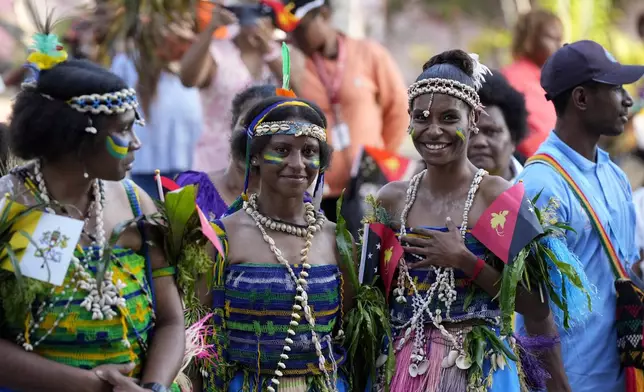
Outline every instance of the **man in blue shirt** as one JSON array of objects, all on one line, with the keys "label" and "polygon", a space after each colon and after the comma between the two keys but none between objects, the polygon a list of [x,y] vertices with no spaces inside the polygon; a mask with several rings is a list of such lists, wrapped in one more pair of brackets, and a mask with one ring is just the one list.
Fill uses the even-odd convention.
[{"label": "man in blue shirt", "polygon": [[[632,99],[621,85],[636,82],[644,73],[644,66],[622,66],[600,45],[592,41],[580,41],[564,46],[551,56],[542,69],[541,84],[546,93],[546,98],[553,102],[557,116],[556,127],[536,153],[548,154],[558,162],[572,178],[589,200],[625,268],[630,272],[633,264],[640,259],[635,242],[635,214],[629,183],[623,171],[611,161],[608,154],[596,146],[601,135],[614,136],[623,133],[629,108],[633,105]],[[625,390],[624,378],[620,368],[615,324],[616,304],[615,280],[610,261],[586,212],[563,176],[547,163],[536,161],[527,166],[518,178],[524,182],[528,194],[532,197],[542,191],[538,206],[542,207],[552,198],[559,200],[558,217],[561,222],[567,222],[576,232],[567,233],[567,244],[579,258],[591,283],[597,287],[599,298],[595,303],[592,316],[587,324],[576,326],[568,332],[560,331],[564,365],[572,390],[576,392],[621,392]],[[520,316],[517,321],[521,328]]]}]

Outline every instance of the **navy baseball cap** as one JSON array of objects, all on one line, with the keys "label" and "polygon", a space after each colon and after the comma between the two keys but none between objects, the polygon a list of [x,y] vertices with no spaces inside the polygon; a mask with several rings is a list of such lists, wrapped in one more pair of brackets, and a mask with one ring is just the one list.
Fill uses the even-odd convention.
[{"label": "navy baseball cap", "polygon": [[582,84],[591,81],[612,85],[624,85],[636,82],[644,75],[644,66],[624,65],[620,64],[606,49],[596,42],[588,40],[582,40],[570,44],[566,44],[558,50],[547,60],[542,69],[540,81],[542,87],[545,91],[547,100],[551,100],[564,92]]}]

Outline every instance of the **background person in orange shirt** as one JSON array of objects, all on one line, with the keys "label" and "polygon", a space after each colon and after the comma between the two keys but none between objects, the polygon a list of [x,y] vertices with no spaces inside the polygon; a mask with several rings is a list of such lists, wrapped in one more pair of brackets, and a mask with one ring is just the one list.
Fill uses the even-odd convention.
[{"label": "background person in orange shirt", "polygon": [[[277,18],[280,29],[289,33],[295,44],[306,55],[306,65],[298,84],[300,97],[314,102],[322,108],[329,122],[328,137],[335,150],[330,170],[325,175],[326,186],[321,206],[328,218],[335,222],[336,201],[343,189],[349,185],[350,171],[361,144],[396,152],[405,138],[408,124],[406,87],[401,73],[386,49],[374,41],[353,39],[337,31],[331,24],[331,10],[327,0],[284,0],[285,10],[282,18]],[[351,212],[342,213],[348,221],[353,221]],[[354,224],[359,224],[359,219]]]},{"label": "background person in orange shirt", "polygon": [[529,115],[528,120],[529,131],[527,137],[518,145],[517,150],[524,158],[531,157],[550,132],[554,127],[556,120],[556,116],[553,105],[546,100],[544,91],[540,84],[541,68],[547,59],[558,49],[562,46],[563,34],[563,25],[560,19],[553,13],[539,9],[528,12],[520,17],[515,27],[512,50],[515,61],[510,65],[503,69],[502,72],[514,88],[524,94]]}]

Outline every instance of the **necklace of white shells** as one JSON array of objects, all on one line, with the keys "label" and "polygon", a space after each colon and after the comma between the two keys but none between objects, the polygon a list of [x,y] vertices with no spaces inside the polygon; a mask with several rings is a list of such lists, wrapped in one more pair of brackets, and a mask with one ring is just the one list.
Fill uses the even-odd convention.
[{"label": "necklace of white shells", "polygon": [[[92,320],[113,319],[117,314],[114,308],[120,309],[122,320],[124,325],[122,343],[126,347],[130,348],[130,343],[127,337],[127,329],[125,325],[126,303],[120,292],[127,286],[120,280],[113,282],[113,275],[112,271],[106,271],[100,288],[96,280],[87,270],[79,258],[74,255],[71,262],[74,273],[57,295],[56,291],[57,287],[53,287],[48,297],[48,301],[42,301],[34,317],[30,318],[29,324],[26,328],[25,333],[17,335],[17,342],[27,351],[31,351],[46,339],[55,329],[62,320],[74,299],[75,294],[80,290],[85,290],[88,294],[82,302],[80,306],[92,313]],[[103,226],[103,213],[105,198],[104,186],[102,180],[93,180],[92,187],[93,198],[89,205],[85,219],[85,228],[86,230],[93,212],[95,219],[95,237],[90,245],[90,249],[97,249],[98,259],[102,257],[105,244],[105,232]],[[53,308],[54,304],[63,299],[69,293],[67,301],[63,309],[57,316],[51,327],[37,340],[32,343],[29,338],[40,326],[44,319],[46,307]],[[51,201],[47,188],[42,175],[40,161],[36,160],[34,164],[34,175],[40,198],[47,204]],[[144,284],[132,273],[126,270],[116,257],[113,261],[138,283],[151,307],[150,294]],[[45,212],[56,214],[51,207],[47,207]],[[141,349],[145,349],[143,344]]]},{"label": "necklace of white shells", "polygon": [[[327,361],[322,350],[320,339],[315,330],[315,320],[308,302],[308,296],[306,291],[308,272],[312,267],[308,262],[308,256],[315,233],[321,231],[326,219],[324,215],[315,212],[315,207],[310,203],[305,203],[305,220],[307,224],[306,229],[298,228],[290,224],[274,221],[258,212],[257,194],[252,194],[242,207],[248,215],[252,218],[262,234],[263,240],[267,243],[277,259],[287,270],[296,285],[296,294],[290,324],[277,367],[267,389],[270,392],[274,392],[280,383],[279,379],[283,374],[291,349],[290,345],[294,343],[291,337],[296,334],[295,329],[299,326],[301,317],[298,312],[303,312],[305,319],[309,324],[312,336],[311,340],[315,347],[319,369],[323,373],[327,390],[331,392],[337,392],[337,366],[332,347],[331,337],[327,335],[327,340],[332,370],[332,375],[327,369]],[[296,275],[288,260],[283,257],[281,251],[276,247],[275,242],[267,233],[266,229],[278,231],[298,236],[305,237],[306,241],[301,253],[302,270],[299,275]]]},{"label": "necklace of white shells", "polygon": [[[435,274],[435,280],[430,286],[424,299],[419,293],[414,281],[410,275],[405,261],[402,257],[399,263],[399,273],[397,286],[394,290],[397,302],[406,304],[405,291],[405,280],[411,288],[413,316],[403,325],[395,328],[400,331],[405,330],[404,334],[396,347],[396,351],[400,351],[407,340],[413,339],[413,348],[411,354],[411,363],[408,370],[411,377],[416,377],[427,372],[429,364],[425,351],[426,344],[425,340],[424,327],[427,316],[431,322],[449,342],[452,348],[443,361],[442,366],[448,368],[455,365],[462,370],[467,370],[471,365],[463,349],[463,337],[461,331],[455,336],[442,325],[443,320],[451,321],[450,308],[456,297],[454,274],[453,269],[431,266],[430,270]],[[412,178],[406,193],[405,205],[400,217],[401,227],[400,232],[401,236],[407,234],[406,225],[408,215],[416,198],[419,185],[426,172],[426,169]],[[483,178],[488,173],[480,168],[475,175],[468,192],[463,214],[463,221],[460,228],[460,234],[464,240],[468,224],[468,216],[474,200],[475,195]],[[435,295],[444,305],[447,312],[444,316],[437,302],[435,311],[429,309]],[[421,256],[413,255],[421,260]]]}]

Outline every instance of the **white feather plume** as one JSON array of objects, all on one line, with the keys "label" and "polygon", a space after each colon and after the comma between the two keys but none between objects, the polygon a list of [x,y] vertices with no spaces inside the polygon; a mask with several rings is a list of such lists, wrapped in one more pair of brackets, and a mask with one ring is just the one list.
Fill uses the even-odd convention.
[{"label": "white feather plume", "polygon": [[474,84],[475,89],[478,91],[482,86],[485,81],[485,75],[487,74],[491,75],[492,73],[489,68],[480,62],[478,54],[474,53],[468,54],[472,60],[473,64],[473,73],[472,77]]}]

